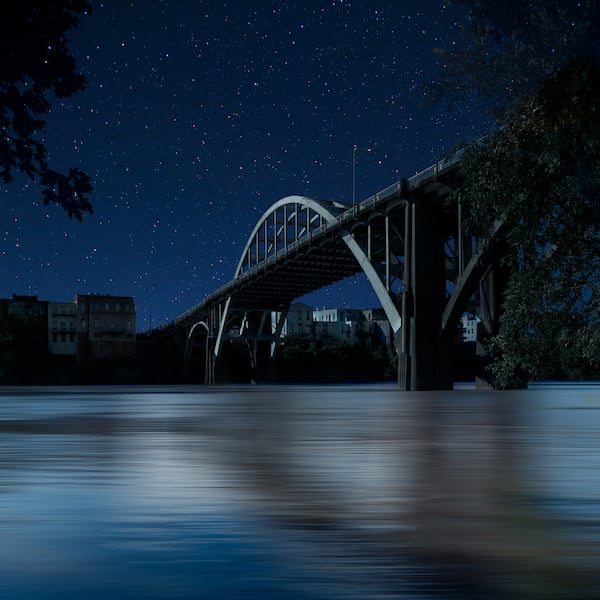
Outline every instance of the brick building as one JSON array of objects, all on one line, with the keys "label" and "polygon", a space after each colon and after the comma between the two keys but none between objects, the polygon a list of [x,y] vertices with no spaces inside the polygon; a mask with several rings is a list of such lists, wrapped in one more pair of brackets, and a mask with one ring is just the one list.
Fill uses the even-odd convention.
[{"label": "brick building", "polygon": [[76,307],[77,323],[77,354],[78,362],[110,357],[129,357],[135,355],[136,347],[136,314],[133,296],[91,295],[76,294],[74,303]]}]

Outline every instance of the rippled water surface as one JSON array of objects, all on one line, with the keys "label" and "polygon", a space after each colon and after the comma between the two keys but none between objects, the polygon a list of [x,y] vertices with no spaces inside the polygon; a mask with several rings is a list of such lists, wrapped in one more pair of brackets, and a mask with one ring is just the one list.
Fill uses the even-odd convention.
[{"label": "rippled water surface", "polygon": [[448,393],[401,393],[392,386],[107,388],[0,388],[0,598],[125,598],[291,598],[600,598],[600,388],[592,385],[545,385],[520,393],[463,391]]}]

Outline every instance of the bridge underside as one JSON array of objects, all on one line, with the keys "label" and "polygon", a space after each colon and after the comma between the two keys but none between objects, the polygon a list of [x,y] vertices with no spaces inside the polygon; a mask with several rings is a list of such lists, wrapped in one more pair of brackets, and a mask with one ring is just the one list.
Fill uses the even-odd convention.
[{"label": "bridge underside", "polygon": [[293,256],[283,256],[274,261],[270,268],[258,272],[255,277],[240,282],[235,292],[235,306],[242,308],[270,308],[274,310],[282,310],[296,299],[360,272],[361,268],[356,259],[340,238],[332,240],[320,239]]}]

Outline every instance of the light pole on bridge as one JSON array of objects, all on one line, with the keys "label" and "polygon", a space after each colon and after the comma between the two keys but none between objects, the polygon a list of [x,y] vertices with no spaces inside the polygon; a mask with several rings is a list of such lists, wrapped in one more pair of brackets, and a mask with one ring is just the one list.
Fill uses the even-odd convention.
[{"label": "light pole on bridge", "polygon": [[[352,150],[352,206],[354,207],[356,203],[356,168],[357,158],[360,153],[358,148],[356,144],[354,144]],[[360,151],[363,152],[371,152],[373,148],[370,147],[366,148],[361,148]]]}]

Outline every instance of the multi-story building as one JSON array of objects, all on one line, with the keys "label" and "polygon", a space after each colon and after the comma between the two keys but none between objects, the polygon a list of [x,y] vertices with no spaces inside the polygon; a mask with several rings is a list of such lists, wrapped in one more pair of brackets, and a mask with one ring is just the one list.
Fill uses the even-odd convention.
[{"label": "multi-story building", "polygon": [[357,338],[357,333],[360,327],[359,323],[364,320],[364,316],[360,310],[348,309],[337,309],[339,308],[327,309],[326,308],[313,310],[313,318],[316,337],[327,337],[349,343],[353,343]]},{"label": "multi-story building", "polygon": [[375,336],[377,343],[388,344],[392,343],[392,335],[391,328],[383,310],[378,308],[364,310],[341,308],[317,309],[302,303],[295,303],[290,306],[284,327],[281,335],[297,335],[301,336],[310,335],[321,338],[335,339],[350,344],[356,343],[361,336],[368,335]]},{"label": "multi-story building", "polygon": [[[379,343],[388,345],[393,344],[393,333],[389,322],[382,308],[372,308],[363,310],[331,308],[316,309],[303,303],[293,303],[290,308],[281,335],[297,335],[301,336],[310,335],[322,338],[330,338],[352,344],[365,334],[371,336]],[[477,330],[480,317],[467,312],[462,315],[459,330],[460,339],[464,342],[474,342],[477,338]]]},{"label": "multi-story building", "polygon": [[135,348],[136,316],[133,296],[91,295],[76,294],[74,302],[76,306],[77,318],[77,356],[79,361],[84,361],[109,357],[127,357],[135,355]]},{"label": "multi-story building", "polygon": [[38,317],[43,320],[47,317],[48,309],[48,302],[38,299],[37,295],[21,295],[13,294],[11,299],[6,300],[7,314],[22,317]]},{"label": "multi-story building", "polygon": [[73,302],[54,302],[50,301],[48,304],[48,346],[50,354],[63,355],[76,355],[77,351],[77,305]]},{"label": "multi-story building", "polygon": [[364,316],[365,321],[362,325],[377,341],[379,344],[392,345],[394,342],[394,338],[392,328],[383,308],[369,308],[361,311]]},{"label": "multi-story building", "polygon": [[[13,294],[11,299],[0,299],[0,345],[6,344],[10,345],[14,343],[17,337],[24,335],[27,339],[27,343],[34,343],[38,346],[46,344],[48,320],[48,302],[41,300],[35,295],[21,295]],[[25,326],[24,328],[16,327],[17,323]]]},{"label": "multi-story building", "polygon": [[[35,345],[46,344],[50,354],[77,356],[78,361],[85,361],[101,358],[134,356],[136,349],[136,316],[133,296],[89,295],[77,294],[72,302],[40,301],[37,296],[24,296],[13,294],[11,299],[0,299],[0,321],[10,318],[33,321],[40,336]],[[0,339],[0,343],[7,341]]]},{"label": "multi-story building", "polygon": [[464,342],[475,342],[477,339],[477,333],[478,323],[482,320],[477,316],[470,313],[464,313],[461,318],[462,340]]},{"label": "multi-story building", "polygon": [[[313,307],[300,302],[298,302],[291,305],[288,311],[286,319],[282,331],[282,335],[305,335],[313,333]],[[273,322],[273,327],[275,327],[275,322]]]}]

